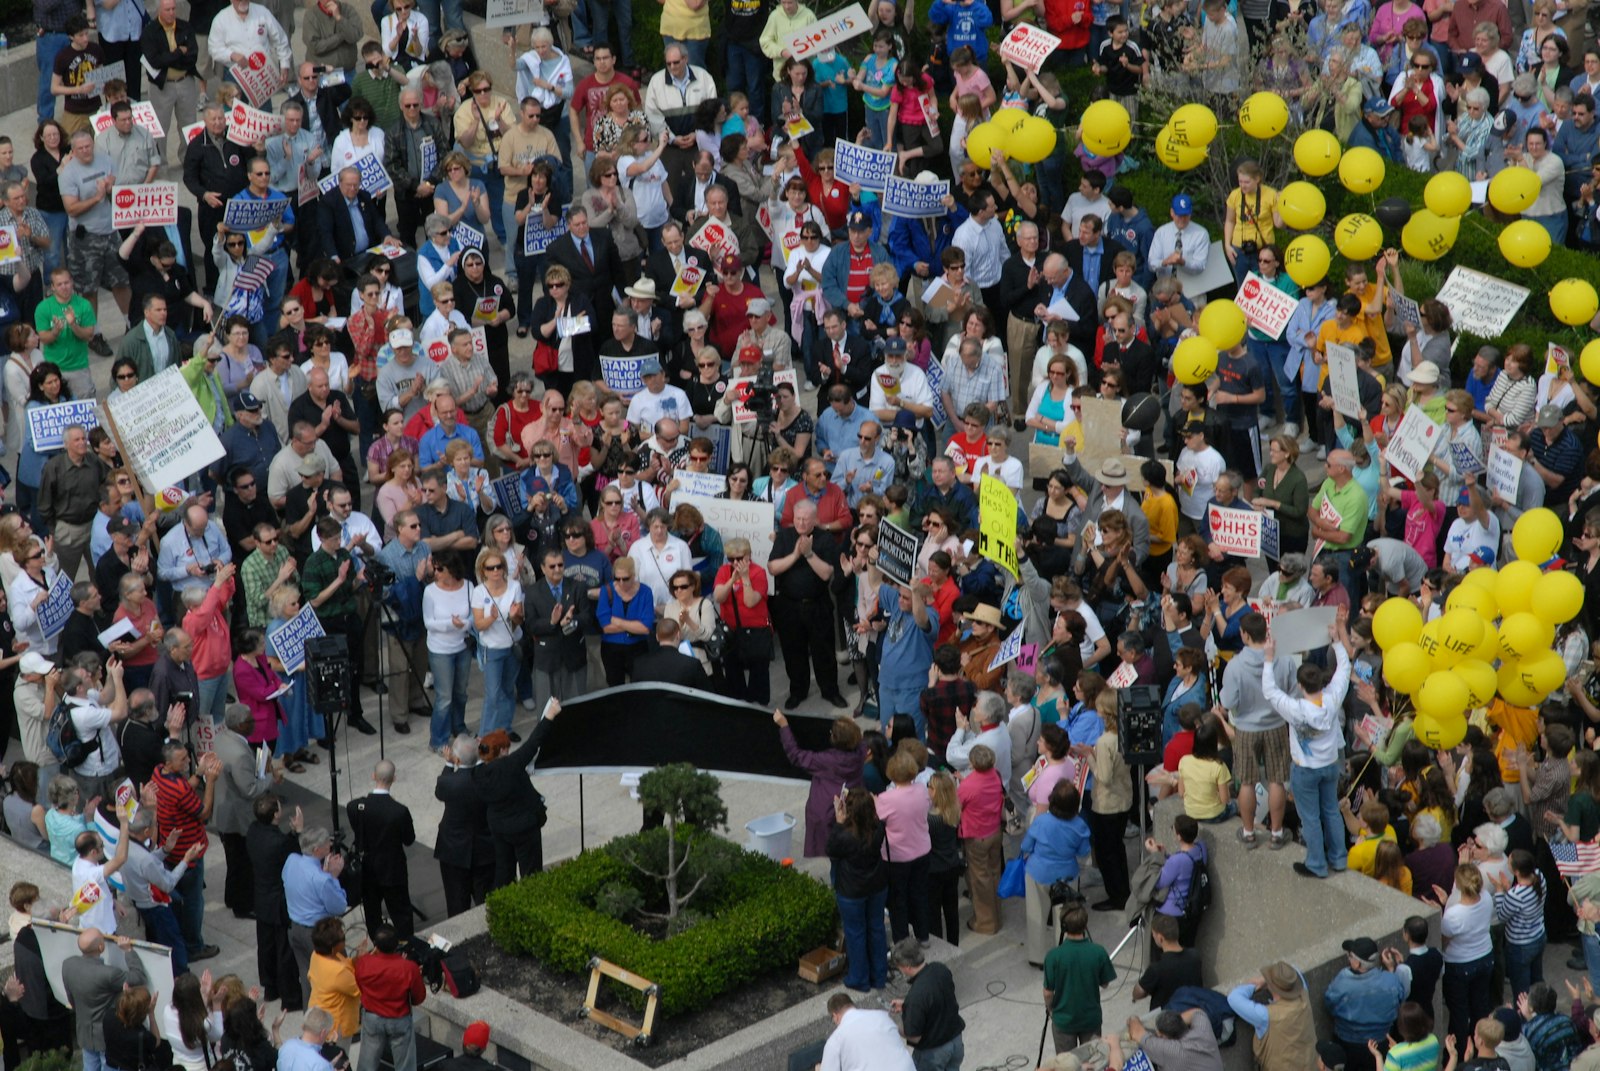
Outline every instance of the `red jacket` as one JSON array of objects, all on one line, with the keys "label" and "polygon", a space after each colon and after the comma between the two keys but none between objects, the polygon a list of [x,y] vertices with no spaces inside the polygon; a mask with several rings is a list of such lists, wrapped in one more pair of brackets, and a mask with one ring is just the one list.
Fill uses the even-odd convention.
[{"label": "red jacket", "polygon": [[383,1018],[395,1019],[410,1015],[412,1006],[424,1002],[426,992],[418,964],[397,953],[387,954],[375,951],[355,958],[353,971],[360,990],[361,1004],[366,1011]]},{"label": "red jacket", "polygon": [[[1062,50],[1074,50],[1086,48],[1089,44],[1092,22],[1091,3],[1087,0],[1045,0],[1044,14],[1048,31],[1060,38]],[[1080,14],[1081,18],[1074,24],[1073,14]]]}]

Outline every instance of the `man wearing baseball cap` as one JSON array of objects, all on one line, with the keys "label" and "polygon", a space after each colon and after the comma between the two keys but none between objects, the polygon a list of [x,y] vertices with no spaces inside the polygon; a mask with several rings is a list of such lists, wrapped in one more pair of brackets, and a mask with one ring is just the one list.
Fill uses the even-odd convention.
[{"label": "man wearing baseball cap", "polygon": [[58,762],[45,743],[48,719],[60,694],[59,677],[53,683],[48,680],[57,669],[50,659],[35,651],[25,651],[20,658],[18,679],[12,691],[24,757],[40,767],[39,790],[42,799],[51,777],[60,772]]},{"label": "man wearing baseball cap", "polygon": [[1178,269],[1193,273],[1204,272],[1209,254],[1210,238],[1205,229],[1192,223],[1193,201],[1189,194],[1181,193],[1173,197],[1170,208],[1170,221],[1157,228],[1152,238],[1148,258],[1150,268],[1156,276],[1169,275]]},{"label": "man wearing baseball cap", "polygon": [[1532,465],[1546,485],[1545,506],[1559,510],[1568,502],[1582,475],[1585,450],[1573,429],[1565,425],[1563,409],[1558,405],[1548,404],[1538,410],[1536,430],[1531,433],[1529,441]]},{"label": "man wearing baseball cap", "polygon": [[490,1043],[491,1029],[487,1022],[480,1020],[471,1023],[464,1030],[462,1040],[462,1054],[443,1061],[436,1071],[495,1071],[497,1065],[484,1058],[484,1053]]},{"label": "man wearing baseball cap", "polygon": [[245,390],[240,392],[234,403],[235,421],[219,436],[226,455],[212,467],[213,478],[220,481],[224,474],[235,468],[243,468],[253,473],[264,489],[271,462],[282,445],[277,429],[265,416],[263,403],[252,391]]},{"label": "man wearing baseball cap", "polygon": [[871,269],[878,263],[892,263],[886,248],[873,239],[874,220],[867,212],[858,209],[849,213],[846,222],[849,241],[833,245],[824,264],[822,278],[823,296],[830,307],[846,309],[851,333],[860,333],[863,314],[861,303],[869,289]]},{"label": "man wearing baseball cap", "polygon": [[1375,1040],[1381,1044],[1398,1015],[1400,1006],[1406,1000],[1411,980],[1410,968],[1403,963],[1398,949],[1381,949],[1371,937],[1357,937],[1343,942],[1341,947],[1347,955],[1347,966],[1328,984],[1323,998],[1333,1021],[1335,1035],[1345,1050],[1347,1067],[1361,1066],[1370,1056],[1367,1043]]}]

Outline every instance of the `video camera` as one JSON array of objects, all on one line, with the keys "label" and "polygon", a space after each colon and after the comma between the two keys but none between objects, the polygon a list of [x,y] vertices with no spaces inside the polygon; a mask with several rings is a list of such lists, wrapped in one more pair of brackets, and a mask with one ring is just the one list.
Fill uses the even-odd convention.
[{"label": "video camera", "polygon": [[763,347],[754,382],[745,401],[746,407],[755,415],[758,428],[764,434],[776,415],[776,406],[774,386],[774,371],[775,353],[771,347]]},{"label": "video camera", "polygon": [[1073,883],[1073,879],[1062,878],[1051,884],[1048,891],[1051,905],[1057,907],[1064,907],[1086,903],[1086,897]]}]

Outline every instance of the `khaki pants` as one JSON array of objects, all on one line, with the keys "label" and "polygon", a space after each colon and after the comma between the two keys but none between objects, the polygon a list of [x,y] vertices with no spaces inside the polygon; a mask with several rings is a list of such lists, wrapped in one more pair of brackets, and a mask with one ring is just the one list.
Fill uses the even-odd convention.
[{"label": "khaki pants", "polygon": [[167,163],[166,147],[169,136],[180,146],[178,156],[180,163],[184,153],[181,138],[182,127],[196,121],[198,108],[198,77],[190,76],[176,82],[168,82],[161,86],[147,83],[147,96],[163,129],[168,132],[168,136],[156,139],[157,153],[164,167]]},{"label": "khaki pants", "polygon": [[963,842],[967,864],[967,879],[974,909],[971,928],[976,934],[997,934],[1002,927],[1001,904],[997,894],[997,887],[1004,865],[1003,830],[981,838],[966,838]]},{"label": "khaki pants", "polygon": [[1054,909],[1050,899],[1049,887],[1038,883],[1028,876],[1025,880],[1026,934],[1027,959],[1030,964],[1042,966],[1045,957],[1057,944],[1058,934],[1054,919]]},{"label": "khaki pants", "polygon": [[1038,323],[1021,320],[1013,314],[1007,317],[1006,335],[1011,394],[1011,407],[1013,416],[1020,416],[1026,413],[1029,400],[1029,383],[1032,371],[1034,356],[1039,347],[1042,329]]},{"label": "khaki pants", "polygon": [[76,581],[80,563],[87,557],[90,547],[92,521],[79,524],[57,520],[51,530],[60,569],[69,580]]},{"label": "khaki pants", "polygon": [[385,678],[389,688],[387,704],[392,720],[398,723],[403,722],[412,714],[422,717],[431,717],[431,702],[421,684],[429,670],[428,654],[425,635],[418,636],[415,640],[402,641],[390,635],[388,639],[388,674]]}]

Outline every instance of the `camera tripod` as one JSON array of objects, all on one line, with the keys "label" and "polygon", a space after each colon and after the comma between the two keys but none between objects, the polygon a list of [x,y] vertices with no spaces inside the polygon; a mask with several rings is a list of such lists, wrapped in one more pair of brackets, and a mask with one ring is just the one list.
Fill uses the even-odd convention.
[{"label": "camera tripod", "polygon": [[374,689],[377,699],[377,721],[379,733],[380,758],[386,758],[386,740],[385,707],[391,659],[389,638],[393,636],[406,664],[406,673],[416,694],[428,696],[424,675],[417,667],[408,644],[396,635],[401,622],[394,607],[390,605],[388,595],[392,582],[381,585],[374,583],[371,588],[369,605],[363,617],[363,635],[376,624],[379,628],[378,657],[375,677],[380,686]]}]

